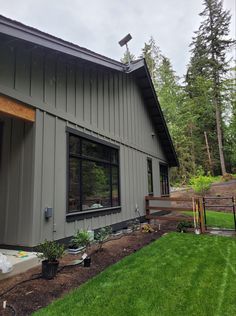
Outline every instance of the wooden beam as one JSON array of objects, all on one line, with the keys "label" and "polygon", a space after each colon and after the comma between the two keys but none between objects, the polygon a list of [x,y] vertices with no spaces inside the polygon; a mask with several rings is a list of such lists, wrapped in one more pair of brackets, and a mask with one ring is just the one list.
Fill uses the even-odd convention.
[{"label": "wooden beam", "polygon": [[147,220],[154,219],[158,220],[175,221],[193,221],[193,218],[188,216],[189,217],[185,216],[187,217],[179,216],[161,216],[149,215],[145,217]]},{"label": "wooden beam", "polygon": [[12,116],[16,118],[22,119],[31,122],[35,122],[35,109],[32,108],[24,104],[6,96],[2,95],[0,95],[0,114],[3,114],[8,116]]},{"label": "wooden beam", "polygon": [[180,201],[187,202],[192,202],[192,200],[191,199],[183,198],[178,198],[168,197],[152,196],[145,196],[145,200],[152,200],[163,201],[167,201],[182,202]]},{"label": "wooden beam", "polygon": [[148,206],[147,205],[146,210],[154,210],[169,211],[174,211],[179,212],[177,211],[181,212],[190,211],[188,212],[192,211],[192,208],[188,207],[189,208],[178,206],[180,207],[173,207],[169,206],[171,207],[155,206]]}]

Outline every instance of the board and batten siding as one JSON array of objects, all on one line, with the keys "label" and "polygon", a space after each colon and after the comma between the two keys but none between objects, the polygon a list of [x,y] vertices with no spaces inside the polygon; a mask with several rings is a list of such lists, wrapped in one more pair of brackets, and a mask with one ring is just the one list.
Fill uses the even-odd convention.
[{"label": "board and batten siding", "polygon": [[1,117],[0,122],[4,125],[2,141],[2,151],[0,169],[0,244],[27,245],[32,238],[32,208],[33,190],[32,186],[33,180],[33,163],[34,141],[34,129],[33,124],[24,122],[24,121],[5,117]]},{"label": "board and batten siding", "polygon": [[[6,43],[2,42],[0,46],[0,92],[33,106],[37,109],[35,127],[34,150],[33,199],[33,208],[26,212],[32,212],[32,235],[27,245],[33,246],[46,238],[51,239],[58,239],[73,235],[77,228],[97,228],[133,218],[137,215],[134,211],[137,203],[142,215],[144,208],[144,197],[147,193],[147,157],[152,157],[153,163],[154,194],[159,194],[159,162],[165,162],[166,160],[157,135],[153,137],[154,127],[146,109],[139,89],[132,75],[97,67],[70,59],[66,56],[58,54],[39,48],[34,48],[29,44]],[[66,209],[66,126],[68,126],[120,146],[120,179],[122,211],[117,214],[95,217],[69,223],[65,221]],[[54,208],[53,220],[45,221],[43,211],[46,206]]]}]

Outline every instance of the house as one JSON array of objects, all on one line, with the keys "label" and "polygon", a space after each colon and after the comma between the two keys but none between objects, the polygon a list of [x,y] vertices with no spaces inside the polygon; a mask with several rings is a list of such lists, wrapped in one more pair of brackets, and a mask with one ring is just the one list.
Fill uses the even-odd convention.
[{"label": "house", "polygon": [[139,215],[136,208],[144,216],[144,196],[148,194],[165,195],[169,193],[168,173],[169,167],[178,165],[176,154],[144,59],[132,63],[129,67],[121,63],[12,20],[0,15],[0,244],[33,247],[45,239],[62,240],[71,236],[79,229],[96,229],[108,225],[120,227]]}]

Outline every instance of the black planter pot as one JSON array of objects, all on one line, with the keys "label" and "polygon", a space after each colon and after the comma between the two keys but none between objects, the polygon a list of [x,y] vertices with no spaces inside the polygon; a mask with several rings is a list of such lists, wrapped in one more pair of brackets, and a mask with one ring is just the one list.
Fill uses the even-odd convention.
[{"label": "black planter pot", "polygon": [[48,280],[52,279],[56,276],[58,268],[59,262],[60,261],[50,262],[48,260],[44,260],[43,262],[42,260],[42,276],[44,279],[48,279]]},{"label": "black planter pot", "polygon": [[91,263],[91,257],[88,257],[84,259],[84,267],[90,267]]}]

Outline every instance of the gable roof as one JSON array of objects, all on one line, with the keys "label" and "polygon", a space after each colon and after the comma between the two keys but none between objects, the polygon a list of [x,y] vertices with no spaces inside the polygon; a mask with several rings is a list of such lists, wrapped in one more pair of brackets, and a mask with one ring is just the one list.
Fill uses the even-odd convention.
[{"label": "gable roof", "polygon": [[131,63],[130,67],[128,67],[122,63],[87,49],[61,39],[41,31],[35,28],[30,27],[23,24],[0,15],[0,33],[25,41],[32,43],[38,46],[44,47],[55,51],[99,65],[103,67],[126,73],[132,73],[136,79],[151,118],[153,122],[164,152],[170,166],[178,166],[178,160],[169,132],[155,91],[147,65],[144,59],[137,60]]}]

